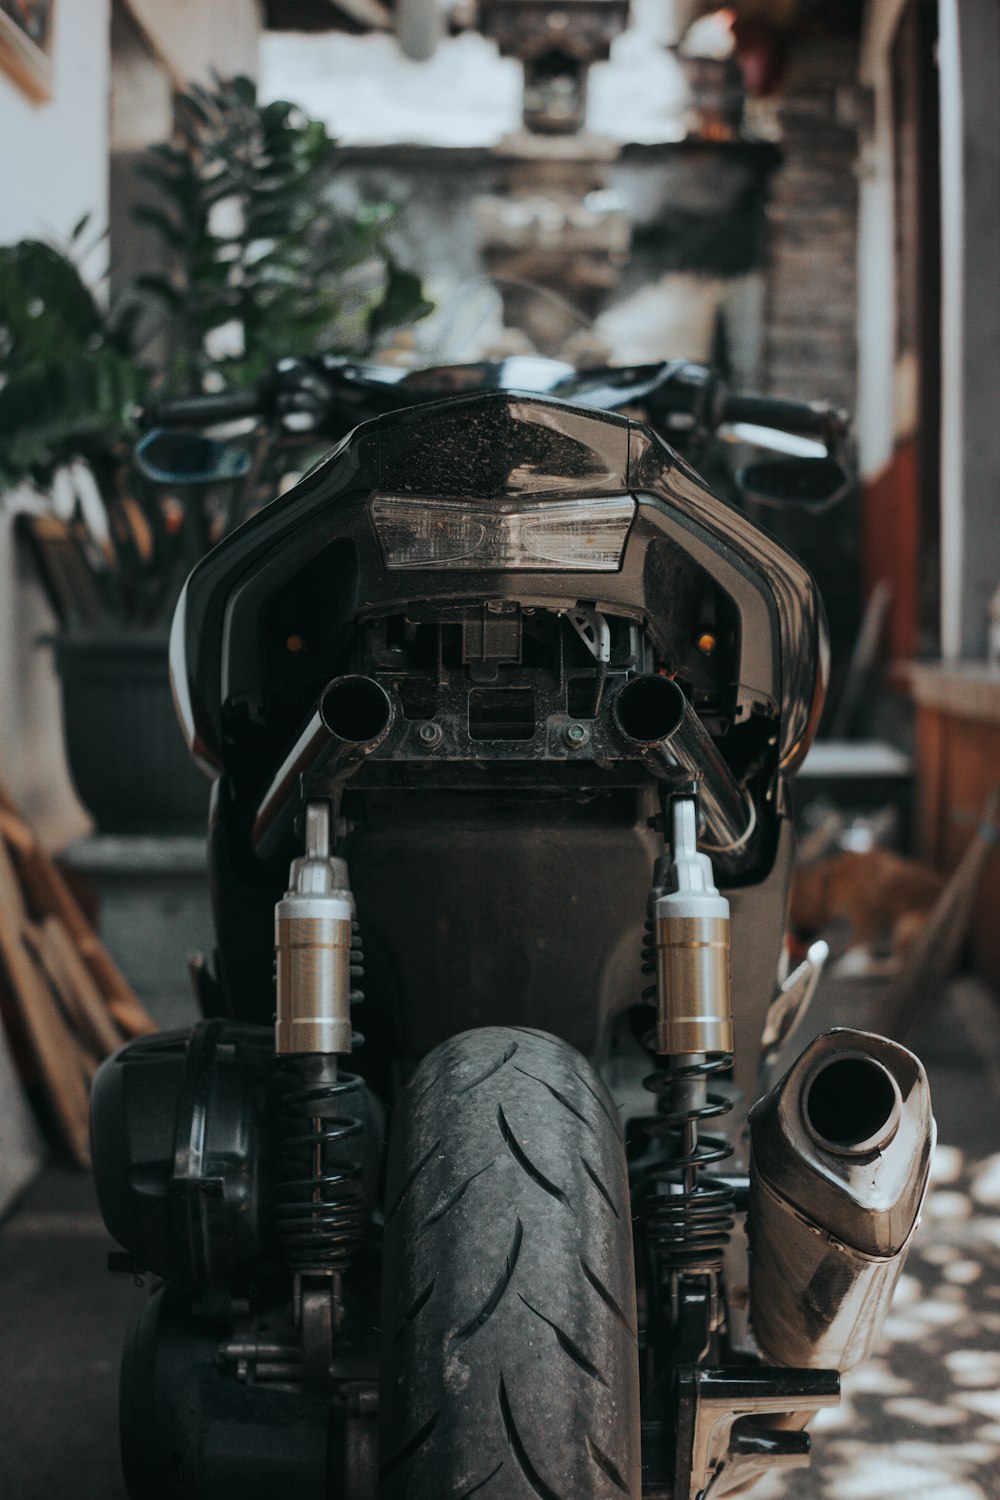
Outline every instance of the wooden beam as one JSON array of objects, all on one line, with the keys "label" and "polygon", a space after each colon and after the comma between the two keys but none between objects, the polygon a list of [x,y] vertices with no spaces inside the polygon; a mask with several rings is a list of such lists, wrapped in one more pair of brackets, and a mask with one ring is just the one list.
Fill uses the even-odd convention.
[{"label": "wooden beam", "polygon": [[0,958],[9,976],[13,1002],[21,1019],[67,1146],[78,1166],[89,1166],[89,1094],[81,1072],[80,1050],[62,1018],[48,986],[26,948],[22,933],[29,922],[15,869],[5,846],[0,840]]},{"label": "wooden beam", "polygon": [[58,917],[48,915],[38,931],[38,950],[46,970],[55,980],[61,993],[66,995],[76,1021],[76,1029],[100,1059],[116,1051],[122,1043],[123,1038],[91,974]]},{"label": "wooden beam", "polygon": [[131,987],[100,942],[59,871],[42,847],[33,831],[20,815],[8,795],[0,787],[0,832],[17,856],[22,883],[37,914],[41,917],[56,915],[79,951],[106,1002],[117,1000],[130,1011],[145,1018],[151,1030],[157,1029],[145,1011]]}]

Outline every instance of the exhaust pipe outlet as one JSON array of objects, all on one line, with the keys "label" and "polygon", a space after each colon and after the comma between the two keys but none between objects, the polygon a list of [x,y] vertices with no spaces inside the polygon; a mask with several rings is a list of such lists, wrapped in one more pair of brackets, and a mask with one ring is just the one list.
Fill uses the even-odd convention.
[{"label": "exhaust pipe outlet", "polygon": [[765,1359],[778,1366],[849,1369],[866,1359],[876,1344],[920,1216],[936,1134],[926,1073],[915,1055],[884,1037],[838,1028],[816,1038],[780,1082],[750,1111],[751,1159],[749,1218],[751,1327]]},{"label": "exhaust pipe outlet", "polygon": [[641,747],[644,758],[670,771],[682,770],[699,782],[699,806],[704,819],[704,834],[699,843],[704,850],[730,863],[746,853],[757,825],[753,800],[737,781],[680,687],[672,679],[655,675],[643,675],[630,678],[618,692],[613,707],[613,719],[618,730],[628,744]]},{"label": "exhaust pipe outlet", "polygon": [[323,691],[308,722],[271,783],[258,808],[252,832],[252,845],[257,856],[265,860],[279,850],[301,805],[299,787],[302,775],[324,769],[330,777],[347,776],[385,740],[399,715],[394,697],[375,679],[359,674],[349,674],[333,679]]},{"label": "exhaust pipe outlet", "polygon": [[354,746],[366,753],[382,742],[395,720],[395,705],[387,690],[375,679],[359,674],[350,674],[333,679],[323,693],[318,703],[318,715],[334,746],[348,747]]}]

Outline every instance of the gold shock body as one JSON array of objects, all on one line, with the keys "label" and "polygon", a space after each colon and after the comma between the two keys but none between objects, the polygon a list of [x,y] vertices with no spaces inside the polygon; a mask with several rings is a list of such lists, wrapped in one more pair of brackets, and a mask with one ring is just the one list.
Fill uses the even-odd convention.
[{"label": "gold shock body", "polygon": [[693,797],[677,797],[671,805],[671,855],[651,911],[654,925],[657,978],[657,1053],[674,1057],[707,1054],[732,1054],[734,1044],[729,973],[730,905],[715,887],[710,857],[698,851],[697,803]]},{"label": "gold shock body", "polygon": [[657,1022],[657,1053],[672,1055],[694,1053],[732,1053],[734,1045],[729,976],[729,919],[721,916],[657,915],[656,934],[658,992],[665,1003],[660,1004]]},{"label": "gold shock body", "polygon": [[352,916],[351,902],[338,892],[316,896],[291,893],[277,905],[275,928],[277,993],[276,1049],[279,1055],[312,1053],[347,1054],[351,1051],[351,1024],[349,1011]]}]

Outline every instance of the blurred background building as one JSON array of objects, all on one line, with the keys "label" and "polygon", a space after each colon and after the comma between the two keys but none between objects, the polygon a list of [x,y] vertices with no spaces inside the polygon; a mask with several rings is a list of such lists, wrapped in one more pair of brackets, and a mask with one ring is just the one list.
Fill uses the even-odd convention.
[{"label": "blurred background building", "polygon": [[[38,239],[71,251],[102,309],[138,277],[164,277],[172,256],[148,173],[150,149],[178,140],[182,92],[239,76],[255,81],[260,104],[289,99],[335,140],[326,206],[362,239],[386,204],[378,264],[402,269],[412,305],[418,277],[435,311],[382,329],[369,341],[377,357],[413,366],[535,352],[587,365],[686,358],[710,364],[733,388],[833,402],[852,413],[856,491],[829,514],[760,516],[816,573],[834,636],[833,689],[818,750],[800,780],[807,835],[821,834],[831,813],[839,835],[888,840],[952,873],[975,841],[988,796],[1000,781],[1000,8],[992,0],[631,0],[313,0],[0,0],[0,138],[5,142],[0,247]],[[201,836],[208,789],[187,764],[167,700],[164,621],[158,620],[159,699],[118,747],[91,737],[98,762],[145,739],[172,745],[195,811],[169,827],[104,825],[68,768],[62,730],[68,697],[44,638],[64,635],[17,519],[58,502],[45,485],[0,488],[0,815],[5,790],[101,917],[106,944],[161,1025],[192,1016],[183,955],[212,943]],[[953,1139],[973,1164],[992,1151],[964,1107],[968,1078],[993,1110],[1000,1060],[989,1002],[977,1012],[974,1068],[943,1023],[935,1034]],[[967,963],[1000,992],[1000,855],[980,860]],[[0,1111],[0,1213],[37,1166],[37,1141]],[[940,1195],[939,1220],[953,1215],[954,1258],[996,1253],[997,1220],[989,1220],[992,1251],[962,1229],[958,1188]],[[76,683],[76,727],[101,726],[92,687]],[[55,1301],[61,1327],[78,1300],[67,1254]],[[117,1291],[94,1303],[90,1339],[125,1308]],[[998,1208],[997,1166],[983,1168],[977,1214]],[[362,292],[371,268],[356,255],[344,281]],[[861,1005],[841,992],[830,1014],[851,1021]],[[726,486],[732,464],[706,454],[713,483]],[[969,1500],[983,1493],[957,1482],[930,1495]],[[913,1312],[896,1378],[922,1333]],[[919,1273],[928,1287],[948,1263],[929,1254]],[[881,1493],[917,1493],[912,1469]],[[945,1183],[971,1180],[955,1150]],[[0,1045],[0,1105],[13,1074]],[[984,1288],[975,1317],[997,1319]]]},{"label": "blurred background building", "polygon": [[[586,363],[686,357],[712,362],[735,386],[833,400],[854,413],[860,490],[835,516],[772,522],[817,572],[834,632],[834,693],[843,688],[866,602],[883,616],[874,655],[893,726],[905,726],[914,696],[920,715],[920,832],[927,850],[946,862],[956,859],[996,760],[997,688],[986,666],[990,610],[1000,576],[1000,432],[994,417],[1000,308],[1000,159],[998,14],[990,0],[750,0],[722,9],[690,0],[578,0],[552,10],[533,0],[396,0],[221,0],[155,5],[148,0],[82,0],[72,6],[37,6],[36,41],[25,43],[19,5],[4,7],[0,123],[8,148],[0,243],[31,235],[60,241],[85,214],[93,231],[84,269],[100,291],[156,267],[163,246],[132,215],[148,189],[133,169],[142,151],[172,135],[175,90],[214,75],[259,77],[261,99],[289,98],[323,122],[339,147],[333,197],[349,208],[374,198],[398,207],[388,240],[398,258],[422,277],[438,311],[414,327],[395,354],[416,363],[533,350]],[[10,787],[53,845],[87,826],[66,776],[57,733],[58,691],[36,639],[52,626],[26,560],[10,543],[11,497],[7,496],[0,549],[1,758]],[[953,734],[948,726],[957,711],[978,728]]]}]

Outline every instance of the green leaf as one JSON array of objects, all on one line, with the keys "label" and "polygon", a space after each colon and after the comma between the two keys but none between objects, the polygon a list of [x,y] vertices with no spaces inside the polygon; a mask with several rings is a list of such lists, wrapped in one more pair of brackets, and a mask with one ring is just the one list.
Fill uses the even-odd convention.
[{"label": "green leaf", "polygon": [[185,232],[183,224],[177,222],[165,212],[151,205],[139,203],[132,208],[132,217],[135,222],[156,230],[163,240],[174,249],[179,249],[185,246],[189,237]]},{"label": "green leaf", "polygon": [[134,284],[136,288],[167,304],[171,308],[178,312],[182,311],[185,305],[183,296],[167,277],[150,273],[137,277]]},{"label": "green leaf", "polygon": [[374,337],[386,331],[420,319],[433,311],[434,304],[425,299],[420,279],[412,273],[401,269],[391,258],[387,258],[387,280],[381,300],[370,310],[367,321],[368,333]]},{"label": "green leaf", "polygon": [[14,245],[0,248],[0,318],[13,334],[32,347],[66,340],[85,340],[101,329],[102,319],[92,294],[82,279],[75,263],[53,247],[35,240],[24,240]]},{"label": "green leaf", "polygon": [[145,373],[133,360],[107,348],[91,352],[80,350],[53,363],[40,359],[11,376],[0,392],[0,451],[5,453],[5,475],[9,483],[25,478],[36,469],[46,471],[61,463],[111,450],[133,431],[132,407],[144,398],[147,385]]}]

